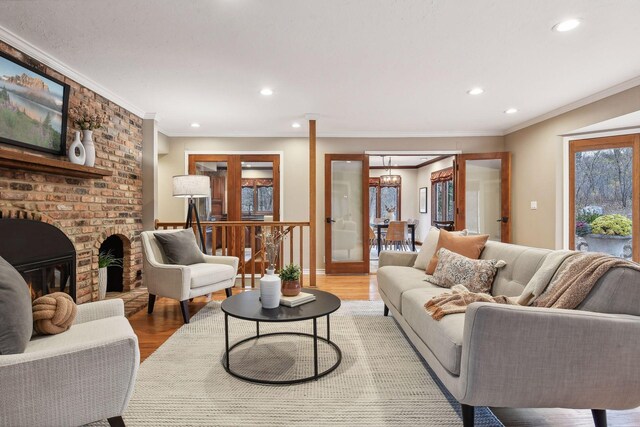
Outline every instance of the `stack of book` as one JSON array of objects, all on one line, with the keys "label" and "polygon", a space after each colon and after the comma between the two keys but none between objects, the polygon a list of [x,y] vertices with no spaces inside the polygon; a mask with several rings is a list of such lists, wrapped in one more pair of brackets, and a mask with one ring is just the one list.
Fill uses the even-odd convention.
[{"label": "stack of book", "polygon": [[296,296],[280,296],[280,304],[284,306],[290,307],[294,307],[310,302],[315,301],[316,297],[312,294],[303,292],[301,292]]}]

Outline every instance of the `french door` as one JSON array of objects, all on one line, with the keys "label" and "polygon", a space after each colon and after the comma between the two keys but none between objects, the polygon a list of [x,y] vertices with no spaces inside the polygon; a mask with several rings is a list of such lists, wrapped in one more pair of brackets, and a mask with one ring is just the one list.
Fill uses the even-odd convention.
[{"label": "french door", "polygon": [[505,152],[496,152],[494,153],[477,153],[457,155],[455,161],[455,177],[456,213],[455,227],[460,230],[466,228],[470,234],[488,234],[490,240],[499,241],[507,243],[511,242],[511,153]]},{"label": "french door", "polygon": [[369,273],[369,246],[368,242],[369,230],[368,220],[369,216],[369,175],[368,156],[355,154],[325,154],[325,268],[327,274],[358,273]]},{"label": "french door", "polygon": [[[640,238],[639,234],[640,216],[640,134],[630,134],[617,136],[569,141],[569,248],[592,252],[603,252],[615,256],[640,261]],[[612,225],[615,227],[614,235],[601,234]]]}]

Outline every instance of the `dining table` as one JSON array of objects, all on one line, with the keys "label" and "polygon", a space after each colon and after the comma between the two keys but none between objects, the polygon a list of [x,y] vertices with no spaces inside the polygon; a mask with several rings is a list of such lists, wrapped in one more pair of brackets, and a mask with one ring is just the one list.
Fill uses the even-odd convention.
[{"label": "dining table", "polygon": [[[381,251],[382,237],[381,238],[382,233],[382,229],[387,229],[389,226],[389,222],[379,221],[377,222],[373,222],[369,225],[376,228],[377,245],[377,249],[378,257]],[[411,235],[411,248],[414,253],[416,251],[415,244],[415,222],[408,222],[407,225]]]}]

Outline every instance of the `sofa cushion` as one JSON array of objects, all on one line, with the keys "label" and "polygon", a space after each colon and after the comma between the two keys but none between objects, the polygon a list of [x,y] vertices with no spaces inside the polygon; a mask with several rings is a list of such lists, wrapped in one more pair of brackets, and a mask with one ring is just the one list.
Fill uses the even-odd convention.
[{"label": "sofa cushion", "polygon": [[[440,234],[440,230],[435,227],[431,227],[428,232],[421,246],[413,267],[424,271],[435,254],[438,244]],[[465,230],[450,233],[462,236],[466,236],[468,232],[465,228]]]},{"label": "sofa cushion", "polygon": [[236,273],[233,267],[223,264],[200,263],[187,266],[191,271],[191,275],[190,288],[192,289],[215,284],[226,280],[230,280],[235,277]]},{"label": "sofa cushion", "polygon": [[387,296],[393,306],[402,314],[401,300],[403,292],[416,288],[424,288],[428,287],[438,289],[442,292],[442,289],[428,283],[423,280],[425,275],[423,271],[411,267],[397,266],[385,266],[379,268],[377,272],[378,289]]},{"label": "sofa cushion", "polygon": [[497,272],[494,279],[491,295],[519,296],[522,292],[529,281],[536,271],[542,264],[546,256],[553,251],[546,249],[541,249],[502,243],[500,242],[488,241],[481,255],[480,259],[498,259],[506,261],[506,266]]},{"label": "sofa cushion", "polygon": [[472,259],[478,259],[490,235],[461,236],[448,232],[445,230],[440,230],[439,240],[435,253],[426,269],[426,274],[433,274],[438,262],[438,250],[444,248]]},{"label": "sofa cushion", "polygon": [[629,268],[615,268],[610,270],[601,277],[587,296],[577,308],[581,310],[613,314],[624,314],[640,316],[640,272]]},{"label": "sofa cushion", "polygon": [[448,290],[440,288],[420,288],[404,292],[402,296],[403,318],[431,351],[446,370],[455,375],[460,375],[460,370],[465,316],[464,313],[448,315],[438,321],[434,320],[424,307],[425,303],[430,299]]},{"label": "sofa cushion", "polygon": [[197,244],[194,232],[190,229],[167,233],[154,233],[154,236],[162,248],[168,263],[176,265],[190,265],[204,262],[204,256]]},{"label": "sofa cushion", "polygon": [[33,330],[33,324],[31,298],[28,286],[23,278],[20,274],[14,267],[0,256],[0,326],[0,355],[18,354],[23,353],[31,337]]},{"label": "sofa cushion", "polygon": [[450,251],[445,248],[441,248],[438,253],[439,261],[432,276],[427,275],[426,280],[434,285],[446,288],[450,288],[456,285],[462,285],[472,292],[489,293],[491,289],[494,277],[496,273],[497,269],[505,266],[505,262],[501,260],[478,260],[468,258]]}]

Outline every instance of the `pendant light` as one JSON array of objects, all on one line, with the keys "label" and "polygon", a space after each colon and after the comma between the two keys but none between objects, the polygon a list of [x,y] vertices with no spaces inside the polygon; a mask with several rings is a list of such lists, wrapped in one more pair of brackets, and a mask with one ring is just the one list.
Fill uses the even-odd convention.
[{"label": "pendant light", "polygon": [[[383,185],[399,185],[401,181],[401,179],[400,175],[395,175],[391,173],[391,157],[390,155],[388,165],[387,174],[383,175],[380,176],[380,183]],[[384,156],[382,156],[382,162],[384,166]]]}]

